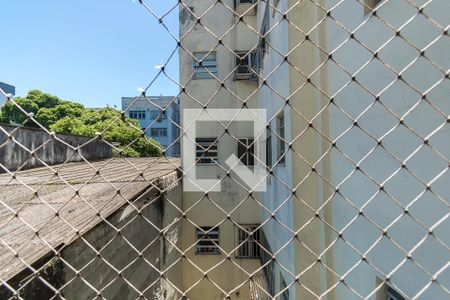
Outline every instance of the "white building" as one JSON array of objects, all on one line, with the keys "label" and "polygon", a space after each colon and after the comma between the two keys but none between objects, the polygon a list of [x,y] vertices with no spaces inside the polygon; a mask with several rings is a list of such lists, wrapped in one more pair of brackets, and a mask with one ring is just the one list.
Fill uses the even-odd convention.
[{"label": "white building", "polygon": [[[263,204],[276,214],[275,219],[264,226],[263,231],[268,247],[275,253],[279,253],[267,272],[269,285],[286,299],[382,299],[408,299],[420,294],[419,299],[448,299],[448,277],[444,271],[449,262],[448,241],[449,188],[450,134],[448,126],[450,111],[448,71],[450,58],[448,35],[444,33],[450,22],[449,1],[433,0],[419,15],[417,5],[423,5],[427,1],[341,1],[319,1],[322,7],[312,1],[270,0],[267,6],[263,0],[258,3],[258,29],[268,42],[263,60],[261,76],[268,83],[258,93],[259,106],[268,110],[272,133],[268,136],[271,152],[268,164],[273,166],[274,177],[270,179],[268,192],[262,194]],[[267,212],[263,220],[271,217]],[[376,8],[376,17],[371,11]]]},{"label": "white building", "polygon": [[132,97],[122,97],[122,109],[130,118],[137,119],[148,137],[151,137],[160,143],[162,147],[165,151],[165,155],[171,157],[176,157],[180,156],[180,129],[179,125],[180,119],[180,111],[179,100],[177,97],[167,96],[149,96],[140,98]]}]

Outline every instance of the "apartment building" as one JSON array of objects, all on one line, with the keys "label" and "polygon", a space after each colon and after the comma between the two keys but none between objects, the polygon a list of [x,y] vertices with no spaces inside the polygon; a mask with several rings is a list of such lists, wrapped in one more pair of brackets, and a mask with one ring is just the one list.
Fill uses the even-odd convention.
[{"label": "apartment building", "polygon": [[[249,196],[248,187],[232,173],[227,175],[230,169],[224,161],[234,153],[240,158],[242,164],[251,168],[254,162],[251,148],[253,135],[251,126],[237,122],[201,121],[196,124],[195,140],[189,140],[190,145],[182,143],[184,148],[191,146],[195,147],[193,153],[183,153],[183,160],[186,164],[187,155],[195,156],[195,163],[190,166],[184,165],[185,170],[195,167],[197,178],[220,180],[220,192],[212,191],[185,191],[183,195],[183,206],[186,212],[186,218],[183,224],[183,249],[187,258],[183,262],[183,283],[189,299],[250,299],[249,274],[260,268],[259,228],[261,223],[261,207],[256,196]],[[259,36],[256,32],[256,8],[253,1],[215,0],[190,0],[180,2],[180,82],[182,89],[180,98],[183,129],[189,128],[194,120],[184,119],[183,113],[189,109],[237,109],[257,106],[256,90],[258,86],[257,73],[252,67],[251,61],[255,58],[255,51],[259,42]],[[185,178],[183,185],[189,184],[189,180]],[[201,24],[197,21],[201,15]]]},{"label": "apartment building", "polygon": [[[450,132],[447,127],[441,128],[450,112],[450,85],[445,76],[446,68],[439,70],[438,66],[449,66],[448,37],[444,32],[450,22],[447,1],[436,1],[424,9],[425,15],[417,14],[418,8],[412,5],[423,5],[426,1],[343,1],[338,6],[336,1],[270,0],[259,2],[257,10],[257,27],[266,42],[259,75],[268,83],[258,91],[259,107],[267,109],[270,128],[267,137],[268,149],[267,164],[273,168],[274,175],[270,178],[267,192],[262,194],[263,205],[276,213],[275,218],[265,225],[261,233],[267,248],[277,254],[266,269],[269,290],[283,299],[323,299],[410,299],[423,290],[422,299],[447,299],[448,293],[436,282],[449,277],[436,275],[449,259],[445,244],[439,243],[439,239],[448,240],[449,224],[442,221],[448,213],[448,203],[444,202],[450,191],[444,178],[435,180],[434,176],[448,171]],[[271,217],[269,212],[263,214],[263,220]]]},{"label": "apartment building", "polygon": [[0,92],[0,108],[1,110],[1,106],[5,103],[7,99],[5,94],[10,94],[14,96],[15,94],[15,87],[11,85],[1,82],[0,83],[0,88],[3,92],[4,93]]},{"label": "apartment building", "polygon": [[179,100],[177,97],[169,96],[149,96],[140,98],[132,97],[122,97],[122,110],[126,112],[129,117],[138,120],[147,137],[151,137],[160,143],[165,151],[165,155],[169,157],[180,157],[180,126],[180,111]]}]

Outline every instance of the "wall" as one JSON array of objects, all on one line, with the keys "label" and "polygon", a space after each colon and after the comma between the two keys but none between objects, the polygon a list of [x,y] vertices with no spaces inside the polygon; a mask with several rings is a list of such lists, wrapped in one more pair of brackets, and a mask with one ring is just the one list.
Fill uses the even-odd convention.
[{"label": "wall", "polygon": [[[432,277],[448,264],[450,257],[448,250],[448,233],[450,229],[448,218],[450,142],[450,128],[447,119],[450,114],[450,89],[449,80],[443,77],[449,66],[448,36],[441,34],[450,23],[449,11],[450,3],[445,0],[433,0],[417,15],[417,9],[410,4],[424,5],[427,1],[388,1],[382,3],[376,13],[387,25],[370,14],[366,15],[361,7],[352,3],[346,3],[334,11],[334,17],[351,30],[360,24],[366,22],[355,36],[361,43],[352,42],[344,44],[332,57],[344,68],[353,73],[365,66],[345,89],[335,97],[336,104],[359,123],[338,140],[336,146],[341,152],[333,151],[330,156],[330,171],[327,177],[334,184],[340,183],[340,194],[335,195],[331,201],[334,218],[330,221],[334,228],[341,230],[346,226],[343,237],[333,248],[334,268],[340,275],[346,272],[362,257],[352,247],[367,257],[367,263],[361,263],[347,277],[346,282],[354,291],[341,285],[336,290],[337,299],[357,299],[355,291],[371,299],[375,299],[374,289],[378,288],[382,293],[382,281],[389,279],[389,284],[407,299],[415,297],[426,285],[431,284],[418,299],[448,299],[448,293],[432,282]],[[330,110],[328,136],[336,137],[352,126],[351,122],[340,110]],[[327,71],[328,91],[330,95],[352,77],[330,64]],[[325,28],[327,33],[326,49],[335,48],[349,36],[330,21]],[[449,275],[443,273],[437,277],[440,284],[448,287]],[[351,221],[360,209],[364,214]],[[402,28],[398,37],[394,34],[397,28]],[[379,59],[371,59],[377,50]],[[424,56],[420,56],[419,49],[424,49]]]},{"label": "wall", "polygon": [[[152,189],[140,196],[130,204],[126,204],[107,218],[107,222],[102,222],[78,239],[60,249],[60,259],[51,254],[37,263],[39,267],[44,266],[39,274],[55,287],[65,299],[88,299],[95,298],[97,293],[92,287],[100,291],[103,297],[107,299],[137,299],[141,292],[146,299],[176,299],[180,297],[182,266],[180,261],[181,255],[179,251],[180,245],[181,223],[180,218],[182,187],[177,183],[178,177],[175,173],[162,178],[157,185],[164,193],[160,194],[156,189]],[[16,289],[28,282],[26,286],[21,290],[20,295],[29,299],[49,299],[55,294],[39,280],[30,278],[25,270],[7,282]],[[0,288],[0,297],[4,297],[8,294],[5,288]],[[81,276],[77,276],[74,270],[79,270]],[[164,280],[159,276],[164,273]],[[141,210],[139,214],[136,209]]]},{"label": "wall", "polygon": [[[48,165],[63,163],[67,161],[82,161],[84,158],[88,160],[96,160],[112,157],[112,150],[110,146],[104,142],[88,137],[57,133],[54,137],[42,130],[30,128],[22,128],[4,124],[0,124],[0,164],[12,171],[19,169],[25,169],[42,166],[44,161]],[[0,167],[0,173],[5,172],[4,168]],[[78,152],[74,151],[76,147],[80,147]],[[29,151],[35,151],[33,156]]]},{"label": "wall", "polygon": [[[236,58],[233,52],[256,49],[260,37],[254,31],[256,24],[256,17],[252,15],[243,16],[243,22],[233,15],[234,0],[227,0],[219,3],[215,0],[188,0],[180,8],[180,34],[182,46],[179,51],[180,57],[180,85],[186,88],[180,94],[181,115],[183,119],[183,109],[200,108],[207,103],[207,108],[242,108],[245,101],[249,107],[256,107],[258,82],[249,80],[234,81],[234,69],[236,65]],[[248,273],[254,272],[260,265],[259,259],[240,259],[235,257],[233,250],[236,246],[236,224],[260,224],[260,205],[255,198],[248,197],[248,191],[237,183],[237,175],[234,179],[226,178],[221,179],[222,192],[210,192],[206,198],[203,192],[184,192],[183,199],[187,217],[183,222],[183,248],[186,252],[183,271],[183,283],[189,299],[224,299],[228,292],[231,299],[249,299]],[[219,255],[195,254],[196,235],[194,230],[199,226],[213,226],[220,225],[220,246],[224,251]],[[236,137],[250,137],[254,134],[248,125],[233,123],[230,127],[230,134],[223,134],[218,144],[219,160],[222,166],[231,153],[236,153]],[[193,79],[193,52],[208,52],[216,50],[217,68],[217,79]],[[225,129],[215,121],[197,126],[197,137],[219,137]],[[224,172],[218,166],[210,165],[196,166],[199,178],[221,178]],[[202,16],[200,25],[196,23],[195,17],[191,16],[184,6],[192,7],[196,16]],[[182,120],[186,129],[193,120]],[[206,279],[202,273],[209,269]],[[225,88],[221,87],[220,81],[223,81]],[[222,43],[217,43],[220,38]],[[223,289],[218,289],[215,284]]]},{"label": "wall", "polygon": [[[415,16],[418,10],[411,5],[423,5],[427,1],[384,1],[376,14],[394,28],[374,17],[357,1],[321,1],[324,10],[311,1],[279,0],[279,9],[284,10],[286,2],[292,8],[288,15],[289,24],[286,29],[283,20],[274,29],[269,41],[283,53],[286,42],[290,51],[288,75],[285,70],[286,66],[277,67],[273,62],[279,60],[278,55],[272,51],[265,60],[265,74],[275,71],[267,83],[281,95],[288,95],[291,115],[286,117],[286,129],[294,141],[291,162],[286,161],[286,167],[292,174],[291,182],[277,166],[274,171],[277,177],[283,178],[297,190],[285,206],[294,205],[287,215],[278,214],[288,224],[292,218],[299,237],[295,244],[295,258],[289,257],[289,252],[282,253],[276,260],[295,262],[295,274],[302,274],[290,291],[290,299],[315,299],[325,291],[324,299],[382,299],[385,279],[390,278],[389,284],[407,299],[416,295],[449,260],[445,234],[450,228],[445,220],[448,215],[448,164],[450,160],[450,137],[447,119],[450,113],[450,85],[444,74],[449,65],[448,36],[441,34],[450,22],[448,15],[449,1],[433,0],[424,9],[424,15]],[[268,191],[262,197],[269,208],[280,206],[291,192],[279,181],[272,179]],[[268,89],[261,89],[258,100],[262,108],[267,108],[270,116],[284,103]],[[292,233],[277,229],[269,223],[264,229],[270,246],[276,250]],[[431,284],[419,299],[444,299],[449,295],[436,284]],[[355,33],[355,39],[349,39],[349,34],[341,25],[352,31],[364,23]],[[450,278],[441,272],[438,279],[443,286]],[[395,30],[411,19],[410,23],[402,28],[401,36],[395,36]],[[275,287],[279,286],[279,270],[275,269]],[[414,47],[426,49],[424,58]],[[293,283],[294,277],[287,276],[287,284]],[[260,19],[264,4],[260,4],[258,14]],[[331,17],[326,18],[326,9],[331,9]],[[339,276],[345,277],[345,284],[339,283]],[[402,80],[397,79],[397,72],[402,72]],[[374,51],[378,51],[378,59],[373,59]],[[387,230],[388,235],[383,238],[382,229]],[[368,263],[361,261],[365,253]],[[329,273],[325,265],[337,273]],[[326,55],[333,52],[333,61]],[[354,82],[349,74],[356,74]],[[271,23],[277,23],[276,14]],[[358,126],[354,126],[353,120],[358,120]],[[428,137],[429,145],[422,143]],[[433,236],[427,232],[433,227]],[[379,102],[375,101],[376,95],[380,95]],[[412,259],[405,259],[409,252]],[[273,142],[273,153],[277,148]]]}]

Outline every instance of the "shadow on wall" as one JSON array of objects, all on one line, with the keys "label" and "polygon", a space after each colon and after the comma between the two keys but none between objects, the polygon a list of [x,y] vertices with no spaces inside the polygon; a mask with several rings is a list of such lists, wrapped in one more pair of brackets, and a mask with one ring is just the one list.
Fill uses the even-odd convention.
[{"label": "shadow on wall", "polygon": [[[57,134],[53,136],[44,131],[39,129],[18,127],[4,124],[0,124],[0,165],[0,173],[6,173],[5,167],[10,171],[13,171],[43,166],[43,162],[50,165],[67,162],[82,161],[83,158],[90,161],[108,158],[112,157],[112,148],[103,141],[87,137],[67,134]],[[81,146],[79,154],[74,148]]]}]

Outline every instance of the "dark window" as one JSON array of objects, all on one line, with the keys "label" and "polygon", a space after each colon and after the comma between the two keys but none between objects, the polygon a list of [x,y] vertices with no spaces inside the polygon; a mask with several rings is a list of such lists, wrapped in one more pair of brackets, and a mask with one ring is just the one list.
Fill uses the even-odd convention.
[{"label": "dark window", "polygon": [[138,119],[139,120],[144,119],[146,118],[146,114],[145,111],[138,110],[140,111],[129,111],[129,117],[134,119]]},{"label": "dark window", "polygon": [[219,243],[219,227],[211,227],[203,226],[196,229],[196,236],[197,240],[196,249],[196,253],[201,254],[220,254]]},{"label": "dark window", "polygon": [[236,5],[243,4],[253,4],[257,1],[255,0],[235,0]]},{"label": "dark window", "polygon": [[270,129],[267,130],[266,147],[266,164],[267,168],[271,168],[272,166],[272,137]]},{"label": "dark window", "polygon": [[238,232],[237,233],[238,237],[237,242],[238,242],[237,257],[242,258],[259,258],[261,253],[260,244],[260,232],[259,225],[241,225],[242,228],[238,228]]},{"label": "dark window", "polygon": [[237,140],[237,155],[238,157],[244,165],[249,166],[253,166],[254,164],[254,139],[250,138],[242,138]]},{"label": "dark window", "polygon": [[284,112],[281,112],[277,117],[277,125],[278,143],[278,147],[277,160],[278,158],[280,163],[284,163],[285,161],[285,153],[286,149],[285,138],[285,123]]},{"label": "dark window", "polygon": [[235,80],[256,80],[258,71],[257,56],[256,52],[245,51],[245,52],[238,51],[236,54],[236,59]]},{"label": "dark window", "polygon": [[196,155],[197,163],[208,164],[212,164],[218,161],[218,153],[217,138],[211,137],[213,138],[196,138]]},{"label": "dark window", "polygon": [[391,287],[387,285],[386,286],[386,300],[404,300],[406,299],[395,290]]},{"label": "dark window", "polygon": [[167,128],[151,128],[151,136],[158,137],[160,136],[163,137],[167,136]]}]

